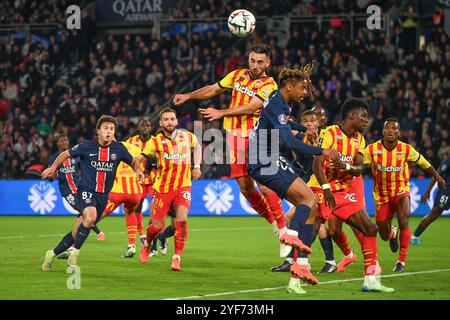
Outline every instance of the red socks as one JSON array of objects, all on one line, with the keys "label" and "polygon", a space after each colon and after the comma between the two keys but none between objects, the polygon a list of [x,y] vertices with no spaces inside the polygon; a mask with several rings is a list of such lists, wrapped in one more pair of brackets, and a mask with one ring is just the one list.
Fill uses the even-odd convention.
[{"label": "red socks", "polygon": [[125,216],[126,227],[129,243],[130,244],[135,244],[136,242],[137,221],[136,216],[136,215],[132,213]]},{"label": "red socks", "polygon": [[270,208],[268,203],[266,199],[261,193],[256,190],[254,190],[253,194],[246,199],[250,202],[250,203],[252,207],[261,217],[265,218],[268,223],[271,224],[275,221],[275,219]]},{"label": "red socks", "polygon": [[333,237],[333,239],[338,246],[341,250],[345,256],[349,255],[352,251],[351,247],[350,247],[348,239],[345,232],[342,231],[340,237]]},{"label": "red socks", "polygon": [[282,207],[281,200],[275,192],[273,192],[268,195],[269,196],[265,196],[266,199],[277,223],[279,229],[286,227],[286,223]]},{"label": "red socks", "polygon": [[362,250],[364,258],[365,275],[367,276],[371,275],[375,275],[377,262],[377,249],[376,236],[365,236],[363,237],[362,246]]},{"label": "red socks", "polygon": [[161,230],[157,228],[152,224],[150,224],[147,228],[147,242],[150,247],[153,241],[158,235],[161,231]]},{"label": "red socks", "polygon": [[174,237],[175,249],[175,255],[177,255],[181,256],[181,253],[182,255],[187,240],[188,234],[187,221],[177,221],[176,224],[176,229]]},{"label": "red socks", "polygon": [[137,219],[137,231],[138,231],[140,236],[143,236],[144,234],[143,217],[143,215],[141,211],[140,213],[136,213],[135,215]]},{"label": "red socks", "polygon": [[354,234],[361,246],[362,248],[362,246],[364,235],[360,232],[356,230],[353,230]]},{"label": "red socks", "polygon": [[405,262],[408,251],[409,245],[410,244],[411,232],[409,228],[407,229],[398,231],[400,232],[399,240],[400,240],[399,258],[398,260],[402,262]]}]

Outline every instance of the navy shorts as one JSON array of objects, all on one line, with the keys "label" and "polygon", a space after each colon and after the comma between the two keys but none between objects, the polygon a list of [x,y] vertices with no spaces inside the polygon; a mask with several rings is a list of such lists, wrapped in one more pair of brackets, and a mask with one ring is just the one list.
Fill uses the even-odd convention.
[{"label": "navy shorts", "polygon": [[448,189],[440,190],[442,189],[438,189],[435,200],[434,205],[434,207],[436,207],[445,211],[446,210],[450,209],[450,189],[446,188]]},{"label": "navy shorts", "polygon": [[69,203],[72,208],[80,213],[79,204],[78,194],[74,194],[70,193],[66,195],[64,195],[65,200]]},{"label": "navy shorts", "polygon": [[97,210],[97,217],[96,221],[98,221],[101,217],[106,208],[108,202],[108,198],[109,194],[107,193],[100,193],[88,190],[79,189],[77,194],[78,196],[78,200],[80,212],[81,214],[85,208],[90,207],[95,207]]},{"label": "navy shorts", "polygon": [[248,174],[252,177],[258,182],[276,192],[280,198],[284,198],[287,191],[292,184],[298,177],[298,175],[294,169],[292,163],[284,158],[285,157],[280,156],[276,162],[276,166],[271,170],[275,171],[268,174],[263,171],[269,170],[269,168],[270,167],[263,166],[256,164],[249,164],[248,169]]}]

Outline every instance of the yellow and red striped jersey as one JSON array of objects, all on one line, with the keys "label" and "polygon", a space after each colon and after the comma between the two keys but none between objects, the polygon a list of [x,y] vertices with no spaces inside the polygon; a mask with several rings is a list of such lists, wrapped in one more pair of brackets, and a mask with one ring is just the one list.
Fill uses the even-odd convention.
[{"label": "yellow and red striped jersey", "polygon": [[[232,90],[232,98],[229,107],[231,109],[248,104],[251,100],[255,96],[264,101],[268,98],[271,93],[278,88],[274,79],[270,76],[266,76],[252,80],[248,69],[239,69],[233,71],[228,74],[218,83],[220,87]],[[227,117],[224,118],[223,126],[225,130],[235,136],[239,134],[243,137],[249,136],[249,133],[256,123],[261,113],[261,109],[255,111],[252,115],[243,115]]]},{"label": "yellow and red striped jersey", "polygon": [[[111,192],[125,194],[139,194],[143,193],[143,187],[140,182],[138,177],[132,168],[124,162],[120,162],[116,172],[114,183]],[[134,157],[138,156],[142,153],[140,149],[134,145],[125,142],[121,142],[127,149],[130,154]]]},{"label": "yellow and red striped jersey", "polygon": [[167,193],[179,188],[191,186],[191,152],[198,144],[197,138],[193,133],[181,129],[177,129],[173,138],[166,137],[162,132],[151,138],[147,143],[145,149],[141,152],[147,156],[157,157],[157,164],[156,177],[153,186],[158,193]]},{"label": "yellow and red striped jersey", "polygon": [[[127,139],[126,142],[134,145],[141,149],[141,153],[145,148],[145,147],[148,142],[149,141],[142,141],[139,136],[138,134]],[[149,174],[145,174],[145,179],[144,184],[147,185],[152,185],[155,177],[156,175],[156,170],[152,169]],[[146,158],[142,163],[141,169],[144,173],[147,160]]]},{"label": "yellow and red striped jersey", "polygon": [[[365,146],[365,139],[360,133],[356,132],[349,137],[342,131],[338,125],[333,125],[321,130],[319,137],[319,144],[323,149],[331,148],[335,149],[339,152],[341,161],[353,165],[354,160],[358,153],[363,153]],[[325,176],[332,191],[335,191],[348,188],[351,181],[354,177],[345,170],[339,169],[333,166],[332,162],[325,160],[323,167]],[[322,188],[314,174],[309,181],[308,185],[313,187]]]},{"label": "yellow and red striped jersey", "polygon": [[421,168],[426,169],[432,165],[418,152],[409,144],[399,141],[393,149],[386,149],[381,139],[367,146],[364,152],[364,165],[370,165],[374,181],[373,190],[373,196],[376,204],[382,204],[388,202],[390,197],[393,197],[399,193],[408,191],[410,190],[409,175],[409,169],[408,162],[416,162]]}]

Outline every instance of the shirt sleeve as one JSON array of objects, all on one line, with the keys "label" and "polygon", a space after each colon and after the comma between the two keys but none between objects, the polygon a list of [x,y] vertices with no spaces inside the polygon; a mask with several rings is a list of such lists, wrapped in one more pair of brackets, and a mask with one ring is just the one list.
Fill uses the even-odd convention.
[{"label": "shirt sleeve", "polygon": [[269,106],[268,105],[268,109],[269,117],[272,124],[275,129],[279,129],[279,134],[281,142],[284,145],[289,149],[298,151],[299,153],[311,155],[318,155],[322,153],[322,148],[309,145],[302,142],[295,138],[288,123],[289,116],[289,112],[288,108],[282,108],[279,112],[275,105]]},{"label": "shirt sleeve", "polygon": [[198,143],[198,140],[196,136],[195,135],[195,134],[190,133],[191,137],[191,148],[193,148],[197,147]]},{"label": "shirt sleeve", "polygon": [[366,144],[365,139],[363,135],[359,135],[359,150],[358,152],[362,154],[363,154],[366,148]]},{"label": "shirt sleeve", "polygon": [[261,86],[255,96],[264,101],[268,99],[271,93],[277,89],[277,85],[276,85],[275,81],[269,81],[271,82],[267,82]]},{"label": "shirt sleeve", "polygon": [[218,82],[218,84],[221,88],[228,89],[233,89],[235,82],[233,78],[235,78],[236,73],[240,71],[238,69],[227,74],[223,79]]},{"label": "shirt sleeve", "polygon": [[300,132],[305,132],[307,131],[307,127],[303,125],[293,121],[289,121],[288,123],[292,130],[296,130]]},{"label": "shirt sleeve", "polygon": [[142,155],[144,155],[146,157],[155,157],[156,155],[156,149],[154,141],[154,139],[150,139],[146,145],[144,149],[143,151],[142,149]]},{"label": "shirt sleeve", "polygon": [[85,142],[76,145],[70,149],[69,150],[70,157],[74,158],[78,157],[81,159],[85,157],[86,156],[87,148],[87,142]]},{"label": "shirt sleeve", "polygon": [[121,160],[130,166],[131,166],[132,163],[134,158],[133,157],[131,154],[123,144],[120,144],[122,149],[121,154],[122,152],[122,156]]},{"label": "shirt sleeve", "polygon": [[410,152],[409,152],[407,160],[409,162],[415,162],[423,169],[427,169],[431,167],[431,164],[418,152],[411,146]]},{"label": "shirt sleeve", "polygon": [[372,162],[372,158],[370,152],[369,147],[367,147],[364,149],[363,156],[363,164],[366,165],[370,165]]},{"label": "shirt sleeve", "polygon": [[331,132],[328,130],[321,130],[319,137],[319,147],[320,145],[323,149],[327,149],[332,147],[333,143],[333,138]]}]

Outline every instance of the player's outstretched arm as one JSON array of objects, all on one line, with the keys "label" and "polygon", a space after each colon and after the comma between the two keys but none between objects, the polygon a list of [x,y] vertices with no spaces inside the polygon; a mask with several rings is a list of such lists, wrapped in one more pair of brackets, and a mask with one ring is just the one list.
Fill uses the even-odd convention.
[{"label": "player's outstretched arm", "polygon": [[173,99],[173,104],[176,106],[180,105],[184,103],[189,100],[194,99],[205,100],[213,97],[221,93],[226,91],[227,89],[219,86],[218,83],[214,83],[216,84],[206,86],[192,92],[187,93],[183,94],[176,94]]},{"label": "player's outstretched arm", "polygon": [[440,189],[444,189],[445,187],[445,181],[440,175],[434,168],[435,167],[431,166],[423,170],[433,177],[434,180],[438,182],[438,186]]},{"label": "player's outstretched arm", "polygon": [[69,149],[65,151],[61,152],[52,165],[48,168],[43,171],[41,175],[42,179],[46,179],[49,177],[54,175],[59,165],[60,165],[66,160],[70,157]]},{"label": "player's outstretched arm", "polygon": [[218,120],[224,117],[229,116],[250,115],[262,107],[263,103],[262,100],[256,97],[257,98],[252,98],[248,104],[239,106],[235,108],[222,109],[208,108],[204,109],[200,108],[199,110],[204,117],[211,121]]},{"label": "player's outstretched arm", "polygon": [[432,189],[436,182],[435,176],[434,178],[433,176],[428,187],[424,194],[421,197],[421,202],[424,203],[429,199],[431,192]]},{"label": "player's outstretched arm", "polygon": [[135,172],[138,176],[141,183],[144,183],[145,179],[145,176],[141,169],[141,161],[138,159],[137,158],[141,156],[140,154],[138,157],[134,158],[133,159],[133,163],[132,161],[131,166]]}]

